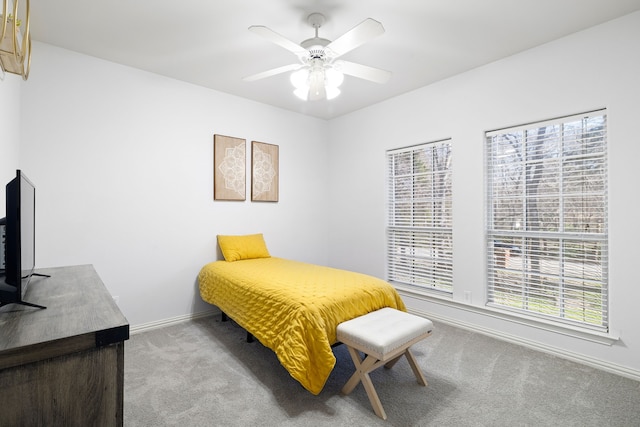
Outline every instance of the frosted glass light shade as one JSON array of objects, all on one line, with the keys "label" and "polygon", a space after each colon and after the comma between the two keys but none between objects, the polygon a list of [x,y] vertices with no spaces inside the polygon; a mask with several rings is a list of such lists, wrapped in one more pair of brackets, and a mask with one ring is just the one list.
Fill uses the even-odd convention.
[{"label": "frosted glass light shade", "polygon": [[313,67],[305,67],[290,74],[290,78],[291,84],[295,87],[294,94],[302,100],[334,99],[342,92],[337,88],[344,82],[344,75],[340,72],[332,68],[325,68],[321,66],[315,66]]},{"label": "frosted glass light shade", "polygon": [[309,76],[309,72],[308,68],[303,68],[294,72],[290,76],[290,80],[294,87],[298,89],[306,87],[308,88],[309,84],[308,82]]},{"label": "frosted glass light shade", "polygon": [[344,75],[340,72],[333,68],[329,68],[325,70],[325,79],[326,85],[337,88],[343,83],[344,79]]},{"label": "frosted glass light shade", "polygon": [[309,74],[309,86],[312,91],[316,92],[325,85],[325,74],[322,68],[311,69],[311,71]]},{"label": "frosted glass light shade", "polygon": [[326,89],[326,96],[327,100],[330,100],[336,98],[339,94],[340,96],[341,91],[339,88],[335,87],[327,86]]}]

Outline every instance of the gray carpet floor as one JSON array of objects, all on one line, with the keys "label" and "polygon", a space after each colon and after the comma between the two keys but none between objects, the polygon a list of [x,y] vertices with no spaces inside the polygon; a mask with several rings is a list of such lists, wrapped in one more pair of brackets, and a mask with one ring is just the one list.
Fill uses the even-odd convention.
[{"label": "gray carpet floor", "polygon": [[419,386],[406,360],[402,359],[391,370],[379,369],[370,374],[388,416],[385,422],[374,414],[362,385],[345,397],[339,391],[355,369],[344,345],[334,348],[337,363],[322,392],[315,396],[303,389],[279,363],[274,353],[258,342],[247,343],[244,331],[232,322],[221,322],[218,315],[135,334],[125,343],[125,380],[124,413],[125,426],[470,426],[640,426],[640,382],[622,377],[465,330],[436,322],[434,335],[411,347],[428,381],[428,387]]}]

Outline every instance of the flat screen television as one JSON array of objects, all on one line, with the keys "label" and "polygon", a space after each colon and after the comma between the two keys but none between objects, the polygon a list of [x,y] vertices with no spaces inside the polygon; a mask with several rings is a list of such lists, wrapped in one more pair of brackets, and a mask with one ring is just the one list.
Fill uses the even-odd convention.
[{"label": "flat screen television", "polygon": [[25,175],[22,171],[17,170],[16,177],[6,185],[6,216],[3,220],[5,231],[5,245],[4,249],[5,259],[4,284],[0,284],[0,306],[11,304],[20,304],[33,307],[42,308],[46,307],[24,301],[26,291],[33,276],[40,275],[34,273],[35,265],[35,186]]}]

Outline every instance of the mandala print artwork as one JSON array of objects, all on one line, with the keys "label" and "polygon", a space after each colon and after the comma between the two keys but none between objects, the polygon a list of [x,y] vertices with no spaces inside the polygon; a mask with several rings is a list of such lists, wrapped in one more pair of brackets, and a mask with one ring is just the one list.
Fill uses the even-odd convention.
[{"label": "mandala print artwork", "polygon": [[254,176],[254,196],[258,197],[262,194],[271,190],[271,185],[275,174],[275,170],[273,166],[271,155],[263,151],[256,147],[254,150],[253,170]]},{"label": "mandala print artwork", "polygon": [[278,146],[254,141],[252,143],[252,201],[278,201]]},{"label": "mandala print artwork", "polygon": [[242,139],[218,135],[214,135],[214,163],[215,167],[214,180],[214,200],[246,200],[246,141]]},{"label": "mandala print artwork", "polygon": [[240,195],[244,195],[245,177],[245,146],[234,146],[225,149],[224,159],[218,168],[223,176],[225,189]]}]

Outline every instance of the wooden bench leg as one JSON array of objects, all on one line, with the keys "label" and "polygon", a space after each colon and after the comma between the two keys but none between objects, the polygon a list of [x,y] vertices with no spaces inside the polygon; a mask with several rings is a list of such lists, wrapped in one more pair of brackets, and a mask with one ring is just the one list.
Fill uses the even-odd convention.
[{"label": "wooden bench leg", "polygon": [[386,369],[391,369],[397,362],[402,356],[406,356],[410,366],[414,373],[416,377],[419,384],[424,386],[428,385],[426,380],[418,365],[416,360],[413,354],[408,347],[405,352],[401,354],[397,357],[391,360],[384,365]]},{"label": "wooden bench leg", "polygon": [[388,418],[377,393],[374,387],[368,372],[364,372],[362,375],[362,382],[374,411],[376,415],[385,420]]},{"label": "wooden bench leg", "polygon": [[368,373],[381,366],[383,362],[380,361],[373,356],[367,355],[363,362],[357,350],[347,345],[347,347],[357,370],[354,373],[342,389],[342,393],[346,395],[352,392],[357,385],[362,382],[370,402],[376,415],[385,420],[388,418]]},{"label": "wooden bench leg", "polygon": [[349,394],[358,385],[362,378],[362,373],[368,373],[380,367],[384,362],[381,361],[372,356],[367,355],[363,362],[357,350],[351,347],[347,346],[355,366],[357,370],[354,373],[343,387],[341,391],[344,394]]},{"label": "wooden bench leg", "polygon": [[386,369],[390,369],[397,363],[399,359],[401,359],[404,354],[405,353],[403,353],[392,359],[389,361],[384,365]]},{"label": "wooden bench leg", "polygon": [[417,361],[412,353],[408,347],[405,353],[404,353],[417,379],[419,384],[423,386],[427,386],[427,382],[424,376],[417,363]]}]

